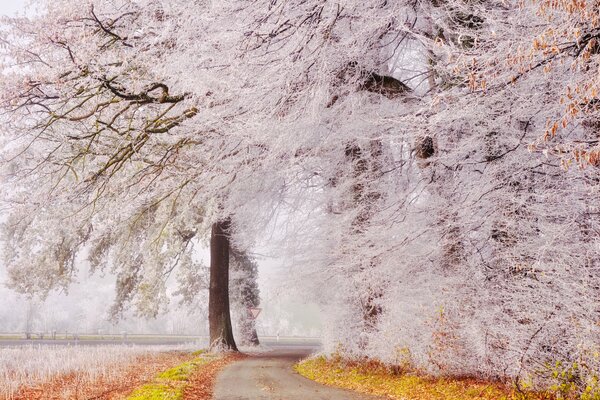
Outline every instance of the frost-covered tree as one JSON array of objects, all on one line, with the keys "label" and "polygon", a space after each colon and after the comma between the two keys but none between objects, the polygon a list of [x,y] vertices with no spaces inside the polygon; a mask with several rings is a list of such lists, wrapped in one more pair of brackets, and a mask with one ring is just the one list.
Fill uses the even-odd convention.
[{"label": "frost-covered tree", "polygon": [[[528,145],[543,136],[548,118],[560,107],[560,74],[538,68],[527,69],[530,58],[520,58],[516,45],[532,38],[527,29],[548,29],[529,5],[521,9],[518,4],[445,2],[406,4],[399,2],[346,3],[341,7],[316,1],[272,4],[254,8],[256,25],[249,48],[271,81],[263,83],[283,94],[269,109],[276,109],[284,131],[295,129],[303,134],[295,139],[295,162],[305,164],[307,193],[323,195],[319,206],[325,215],[312,219],[321,227],[307,249],[319,242],[322,253],[301,258],[303,265],[327,266],[313,271],[318,280],[339,288],[334,299],[323,289],[322,303],[330,305],[332,348],[346,347],[350,354],[376,355],[391,361],[406,348],[414,362],[444,373],[470,373],[501,377],[539,373],[535,363],[550,365],[558,359],[572,361],[597,347],[592,324],[595,307],[592,293],[597,285],[595,275],[579,255],[598,252],[570,221],[585,221],[583,232],[598,224],[585,196],[597,191],[595,170],[562,172],[558,163],[527,153]],[[381,87],[378,94],[366,89],[365,77],[391,75],[411,88],[411,96],[387,96]],[[356,173],[379,157],[357,157],[379,141],[389,156],[382,157],[381,175]],[[363,306],[376,311],[375,329],[363,330]],[[377,206],[371,199],[353,204],[351,193],[360,194],[364,186],[377,195]],[[424,81],[406,79],[406,71],[412,69]],[[586,337],[586,352],[576,349],[581,337]],[[376,211],[366,219],[360,217],[365,208]],[[559,305],[570,297],[573,308]],[[356,233],[357,218],[366,222]],[[560,232],[571,232],[567,240]]]},{"label": "frost-covered tree", "polygon": [[[430,372],[546,382],[555,375],[548,365],[586,365],[575,387],[593,383],[599,365],[593,356],[598,346],[598,210],[593,200],[598,191],[597,168],[563,170],[574,160],[588,166],[596,164],[596,4],[560,2],[368,1],[326,2],[322,0],[215,3],[147,0],[135,2],[89,1],[83,9],[70,0],[48,3],[47,13],[32,21],[18,20],[2,32],[8,47],[2,92],[6,124],[4,151],[5,199],[10,202],[5,241],[14,284],[23,292],[45,292],[74,280],[74,254],[85,247],[95,268],[112,268],[119,276],[115,311],[132,302],[150,315],[159,311],[169,273],[179,274],[182,295],[212,283],[194,261],[192,250],[212,227],[215,253],[225,260],[230,248],[247,249],[275,224],[282,253],[287,255],[297,281],[326,310],[326,349],[398,363],[410,362]],[[231,329],[227,304],[219,301],[223,318],[215,330]]]},{"label": "frost-covered tree", "polygon": [[257,335],[255,317],[251,314],[251,309],[260,307],[260,293],[257,280],[258,276],[258,265],[247,253],[232,249],[230,254],[231,256],[231,273],[230,294],[237,321],[238,330],[240,334],[240,341],[242,345],[260,345],[259,340]]},{"label": "frost-covered tree", "polygon": [[207,6],[198,2],[190,19],[176,20],[182,5],[166,8],[158,2],[137,3],[89,2],[82,8],[73,1],[47,3],[45,13],[33,20],[12,20],[4,32],[7,48],[3,97],[6,116],[5,152],[5,200],[12,206],[5,225],[6,253],[13,286],[22,292],[46,294],[56,287],[66,288],[76,276],[75,255],[87,248],[92,268],[117,273],[117,291],[113,312],[118,315],[128,303],[134,303],[142,315],[156,315],[167,300],[165,282],[173,272],[194,269],[193,248],[203,233],[212,228],[210,302],[211,338],[235,349],[229,318],[227,278],[229,245],[236,214],[241,214],[236,186],[242,188],[245,201],[262,188],[259,182],[247,188],[245,174],[254,172],[249,162],[261,159],[261,147],[227,124],[240,110],[237,105],[229,106],[234,90],[224,87],[220,79],[223,75],[210,72],[215,51],[199,51],[197,60],[207,74],[183,75],[170,68],[189,57],[189,35],[202,35],[200,28]]}]

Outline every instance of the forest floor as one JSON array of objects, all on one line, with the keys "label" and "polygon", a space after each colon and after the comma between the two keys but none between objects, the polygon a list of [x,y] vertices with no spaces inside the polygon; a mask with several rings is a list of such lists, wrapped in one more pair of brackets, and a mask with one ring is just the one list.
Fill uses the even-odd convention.
[{"label": "forest floor", "polygon": [[552,395],[545,393],[521,392],[508,386],[493,382],[489,382],[471,378],[436,378],[412,371],[395,369],[374,361],[370,362],[360,362],[345,360],[338,357],[330,358],[318,357],[305,360],[297,364],[294,368],[298,373],[307,378],[324,385],[351,390],[362,393],[394,399],[409,400],[519,400],[550,400],[556,398]]}]

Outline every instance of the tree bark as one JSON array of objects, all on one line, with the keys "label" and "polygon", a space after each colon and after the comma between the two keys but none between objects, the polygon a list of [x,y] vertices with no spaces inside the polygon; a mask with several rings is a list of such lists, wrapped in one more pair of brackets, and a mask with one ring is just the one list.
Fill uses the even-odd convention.
[{"label": "tree bark", "polygon": [[229,294],[229,249],[230,245],[229,234],[229,230],[231,223],[231,219],[227,218],[217,222],[212,225],[210,245],[210,279],[209,302],[209,319],[210,347],[228,350],[238,351],[233,335],[230,313]]}]

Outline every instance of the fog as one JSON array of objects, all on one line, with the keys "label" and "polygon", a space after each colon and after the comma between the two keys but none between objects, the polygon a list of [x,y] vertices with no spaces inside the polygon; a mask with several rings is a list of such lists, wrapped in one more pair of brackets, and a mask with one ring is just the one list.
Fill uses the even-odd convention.
[{"label": "fog", "polygon": [[[67,292],[52,293],[46,301],[31,299],[16,293],[7,287],[7,274],[5,268],[0,268],[0,333],[49,332],[53,331],[75,333],[151,333],[189,335],[205,335],[208,331],[206,304],[202,300],[194,307],[180,306],[177,298],[172,298],[165,313],[154,319],[138,318],[130,310],[118,321],[110,320],[108,312],[114,296],[114,285],[115,277],[111,275],[90,274],[89,270],[83,267],[78,276],[78,282],[72,285]],[[259,261],[259,284],[261,292],[261,312],[257,320],[257,328],[259,335],[305,336],[319,336],[321,328],[318,307],[313,304],[307,304],[297,297],[297,293],[289,287],[290,283],[286,277],[287,273],[280,259],[265,258]],[[207,265],[207,252],[203,251],[200,256]],[[205,292],[198,297],[206,296]]]},{"label": "fog", "polygon": [[0,0],[0,15],[6,15],[11,16],[18,12],[23,12],[25,6],[27,2],[26,0]]}]

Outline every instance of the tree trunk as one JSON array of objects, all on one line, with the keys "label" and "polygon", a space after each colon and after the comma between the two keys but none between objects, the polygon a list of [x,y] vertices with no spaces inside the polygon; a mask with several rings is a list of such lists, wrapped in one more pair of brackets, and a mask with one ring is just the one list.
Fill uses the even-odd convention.
[{"label": "tree trunk", "polygon": [[238,351],[233,335],[230,313],[229,296],[229,249],[230,245],[229,238],[229,230],[231,223],[231,219],[227,218],[214,223],[212,227],[210,245],[210,279],[209,302],[209,317],[210,347]]}]

